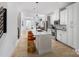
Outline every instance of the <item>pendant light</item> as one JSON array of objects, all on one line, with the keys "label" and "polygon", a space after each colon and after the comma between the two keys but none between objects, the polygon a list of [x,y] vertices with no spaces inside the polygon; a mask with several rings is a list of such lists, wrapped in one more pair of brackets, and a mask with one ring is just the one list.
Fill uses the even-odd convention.
[{"label": "pendant light", "polygon": [[33,19],[36,20],[37,23],[39,20],[38,8],[38,3],[40,2],[35,2],[33,5],[34,16]]}]

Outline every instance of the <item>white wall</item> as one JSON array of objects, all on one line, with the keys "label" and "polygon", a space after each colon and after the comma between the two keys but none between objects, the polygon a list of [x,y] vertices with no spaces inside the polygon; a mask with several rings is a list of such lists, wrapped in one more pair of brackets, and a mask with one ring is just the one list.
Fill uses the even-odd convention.
[{"label": "white wall", "polygon": [[6,57],[7,56],[8,57],[9,55],[10,57],[16,45],[17,37],[17,17],[18,11],[16,6],[15,3],[7,3],[8,7],[7,5],[7,35],[5,39],[3,41],[0,47],[0,56]]},{"label": "white wall", "polygon": [[22,33],[25,29],[25,22],[23,13],[21,11],[21,35]]}]

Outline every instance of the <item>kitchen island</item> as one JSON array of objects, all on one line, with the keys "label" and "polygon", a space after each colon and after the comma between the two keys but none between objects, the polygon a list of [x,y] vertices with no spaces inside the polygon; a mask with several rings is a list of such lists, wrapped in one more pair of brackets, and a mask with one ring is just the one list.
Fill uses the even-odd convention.
[{"label": "kitchen island", "polygon": [[40,56],[41,55],[45,53],[50,52],[51,52],[51,47],[52,49],[51,44],[51,30],[46,31],[38,32],[38,31],[35,33],[34,34],[36,37],[36,41],[35,42],[37,50]]}]

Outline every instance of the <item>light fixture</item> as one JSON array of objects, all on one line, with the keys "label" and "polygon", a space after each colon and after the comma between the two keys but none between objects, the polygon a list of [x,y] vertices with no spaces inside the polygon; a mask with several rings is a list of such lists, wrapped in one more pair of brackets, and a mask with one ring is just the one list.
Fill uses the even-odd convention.
[{"label": "light fixture", "polygon": [[38,4],[40,2],[36,2],[31,6],[33,6],[34,16],[33,18],[38,21],[37,19],[39,19],[38,8],[39,7]]},{"label": "light fixture", "polygon": [[38,2],[36,2],[36,17],[38,17]]}]

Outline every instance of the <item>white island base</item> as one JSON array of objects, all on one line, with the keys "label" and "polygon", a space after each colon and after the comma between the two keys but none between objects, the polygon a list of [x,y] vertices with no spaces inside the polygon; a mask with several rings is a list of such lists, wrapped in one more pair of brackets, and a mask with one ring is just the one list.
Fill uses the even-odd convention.
[{"label": "white island base", "polygon": [[40,55],[50,52],[51,52],[52,49],[51,44],[52,43],[51,40],[51,33],[47,32],[49,33],[46,32],[46,33],[41,32],[43,33],[40,32],[38,35],[38,32],[36,36],[35,34],[36,38],[36,41],[35,42],[37,50],[39,54]]}]

